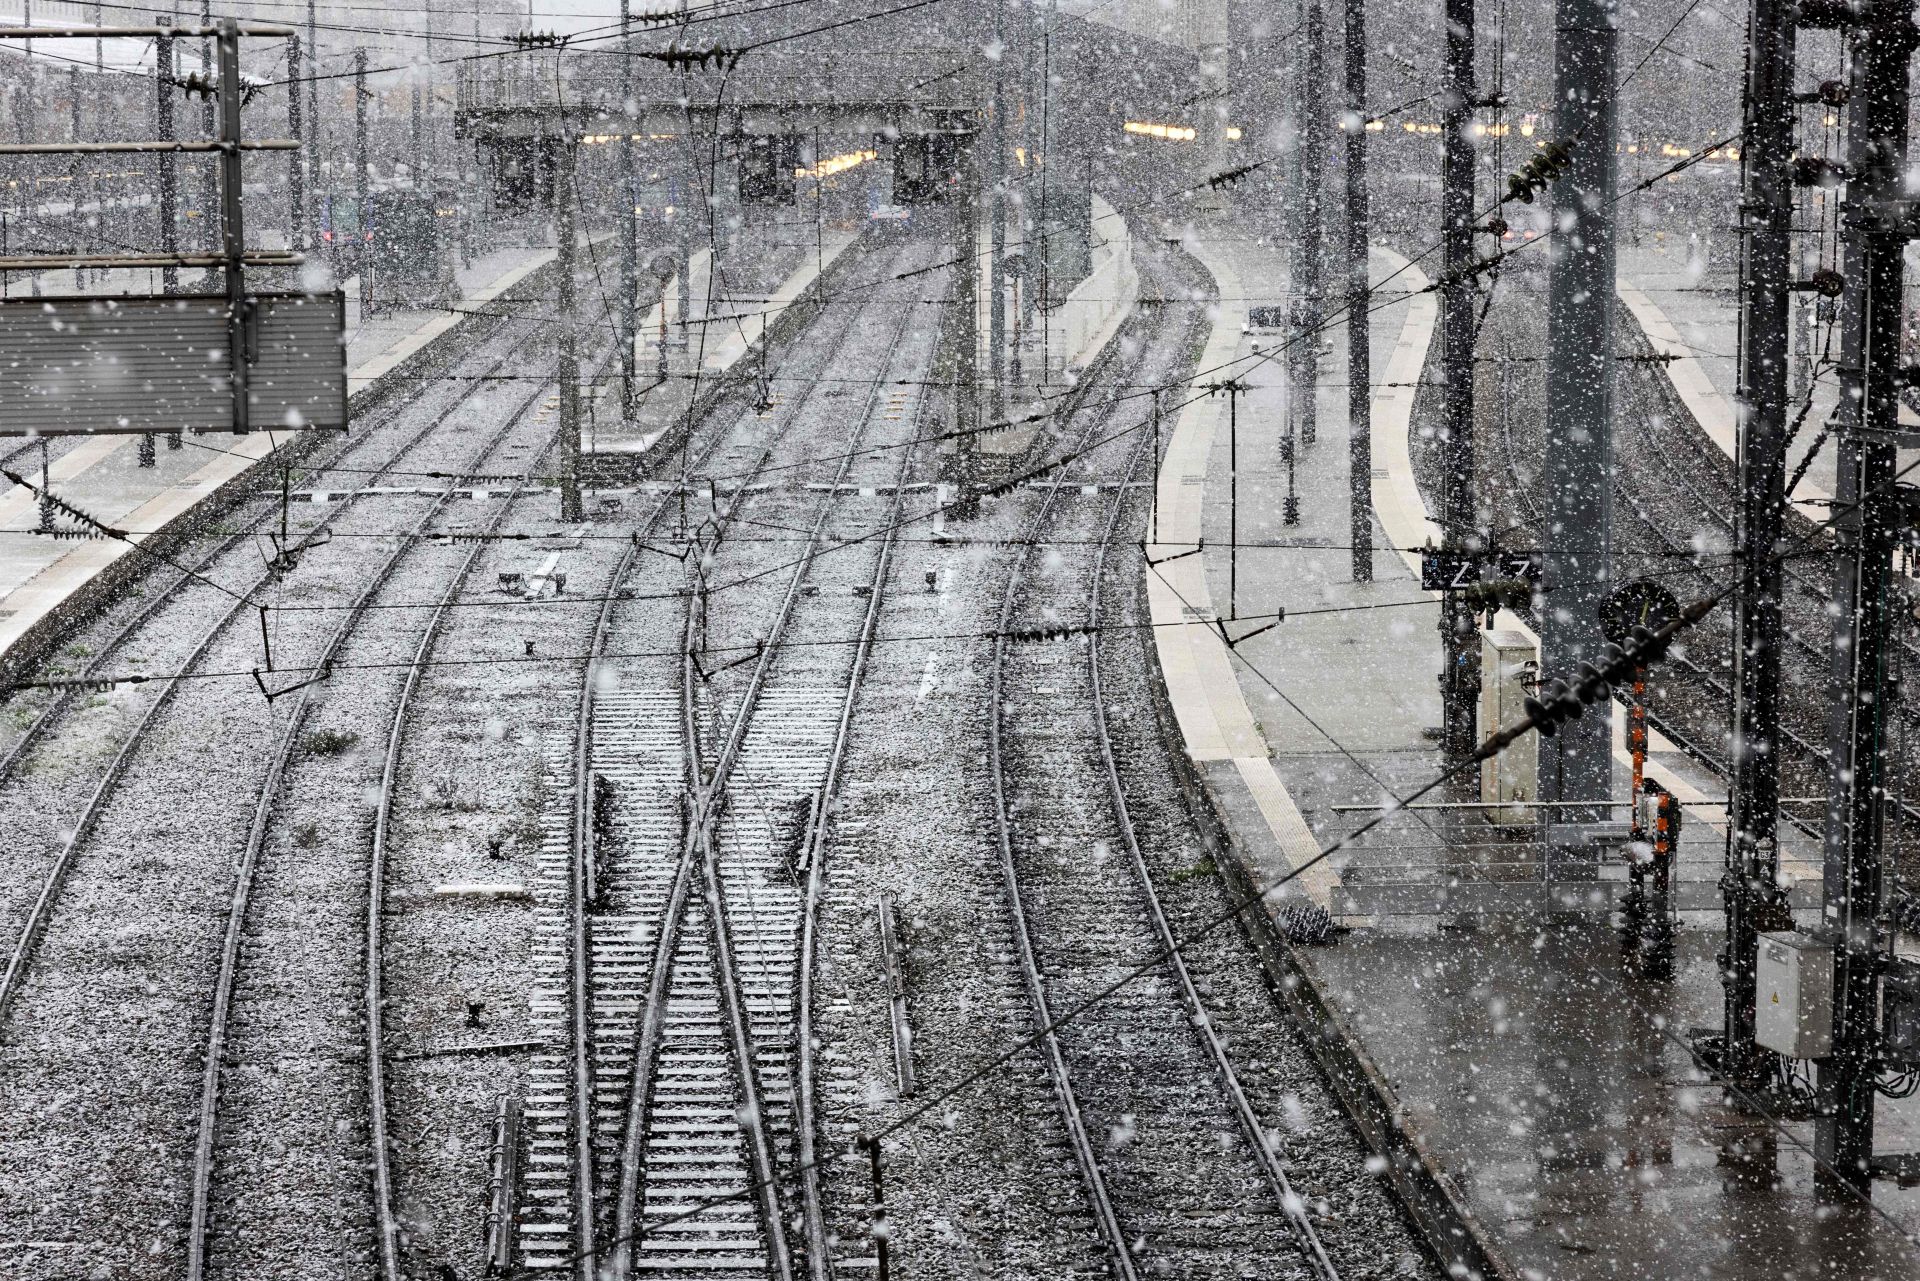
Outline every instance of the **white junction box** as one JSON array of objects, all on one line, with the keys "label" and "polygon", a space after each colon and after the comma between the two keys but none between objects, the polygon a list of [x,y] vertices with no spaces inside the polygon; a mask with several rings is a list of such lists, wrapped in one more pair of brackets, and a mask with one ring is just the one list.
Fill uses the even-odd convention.
[{"label": "white junction box", "polygon": [[1762,933],[1758,938],[1756,966],[1757,989],[1755,1039],[1759,1045],[1792,1058],[1819,1059],[1832,1054],[1834,947],[1799,932]]},{"label": "white junction box", "polygon": [[[1524,701],[1539,679],[1538,644],[1523,632],[1513,629],[1482,629],[1482,681],[1478,717],[1478,737],[1483,743],[1495,730],[1525,715]],[[1530,733],[1481,766],[1481,802],[1493,807],[1484,812],[1490,822],[1504,827],[1534,823],[1536,811],[1512,802],[1532,802],[1538,798],[1538,736]]]}]

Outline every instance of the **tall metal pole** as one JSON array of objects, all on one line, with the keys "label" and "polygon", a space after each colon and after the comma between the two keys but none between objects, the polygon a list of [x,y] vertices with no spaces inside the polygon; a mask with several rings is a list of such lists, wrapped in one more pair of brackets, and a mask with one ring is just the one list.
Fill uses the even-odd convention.
[{"label": "tall metal pole", "polygon": [[233,398],[232,425],[236,434],[250,429],[248,332],[250,327],[243,264],[244,246],[242,155],[239,145],[241,138],[241,88],[238,23],[230,18],[220,20],[218,38],[219,101],[221,110],[220,138],[224,145],[217,164],[220,179],[222,248],[224,257],[231,386]]},{"label": "tall metal pole", "polygon": [[1311,444],[1316,436],[1319,329],[1323,314],[1325,293],[1323,192],[1326,149],[1330,141],[1324,12],[1321,0],[1311,0],[1307,18],[1307,71],[1304,84],[1305,101],[1301,119],[1306,138],[1302,150],[1303,199],[1300,232],[1304,237],[1303,252],[1304,280],[1301,287],[1306,325],[1301,344],[1301,369],[1305,377],[1297,419],[1300,441]]},{"label": "tall metal pole", "polygon": [[[1004,302],[1005,276],[1007,169],[1006,91],[1005,81],[1006,49],[1006,0],[996,0],[994,11],[995,43],[1000,52],[992,67],[992,171],[990,246],[989,312],[990,412],[993,421],[1000,421],[1005,415],[1004,391],[1006,350]],[[964,269],[976,270],[974,263]]]},{"label": "tall metal pole", "polygon": [[[203,226],[212,224],[220,204],[220,189],[221,167],[217,161],[205,166],[201,210]],[[215,99],[211,94],[203,97],[203,123],[204,135],[209,138],[217,136],[219,124]],[[216,75],[214,44],[211,39],[203,38],[201,44],[201,73],[203,77]],[[210,29],[214,26],[211,10],[211,0],[202,0],[202,29]]]},{"label": "tall metal pole", "polygon": [[1369,280],[1368,258],[1370,214],[1367,181],[1367,104],[1365,0],[1346,0],[1344,47],[1346,112],[1346,249],[1348,261],[1347,294],[1351,573],[1355,582],[1372,581],[1372,531],[1370,417],[1370,327],[1367,308]]},{"label": "tall metal pole", "polygon": [[[1555,99],[1558,107],[1554,135],[1571,149],[1568,174],[1553,187],[1554,240],[1549,289],[1547,367],[1547,438],[1541,476],[1544,489],[1543,580],[1550,604],[1541,617],[1542,668],[1549,673],[1570,673],[1578,661],[1596,660],[1605,641],[1598,621],[1610,564],[1612,511],[1611,448],[1615,255],[1612,207],[1616,196],[1616,79],[1619,11],[1616,0],[1557,0]],[[1543,801],[1595,802],[1593,808],[1551,809],[1545,872],[1549,881],[1592,872],[1588,853],[1573,850],[1558,825],[1602,822],[1611,782],[1611,724],[1605,715],[1575,720],[1541,745],[1539,792]]]},{"label": "tall metal pole", "polygon": [[1888,776],[1886,725],[1892,709],[1888,669],[1895,594],[1890,583],[1898,520],[1894,484],[1899,395],[1904,232],[1901,220],[1887,213],[1901,202],[1908,145],[1908,63],[1916,33],[1905,6],[1875,6],[1850,33],[1852,64],[1847,126],[1847,184],[1842,223],[1846,284],[1840,314],[1842,353],[1837,417],[1838,465],[1833,591],[1835,613],[1828,732],[1830,776],[1825,826],[1821,932],[1836,948],[1833,1054],[1818,1064],[1815,1136],[1816,1186],[1831,1200],[1866,1193],[1871,1178],[1878,1044],[1878,916],[1883,889],[1882,831]]},{"label": "tall metal pole", "polygon": [[[1201,132],[1196,144],[1196,182],[1225,171],[1229,166],[1227,129],[1231,117],[1228,0],[1206,0],[1190,7],[1191,39],[1197,52],[1195,93],[1199,105],[1193,117]],[[1209,187],[1202,190],[1202,203],[1224,208],[1220,193]]]},{"label": "tall metal pole", "polygon": [[[359,279],[359,314],[362,321],[372,315],[373,306],[369,243],[366,232],[371,225],[367,128],[367,54],[364,48],[355,50],[354,98],[355,106],[354,156],[357,212],[354,235],[353,268]],[[340,234],[336,230],[336,244]]]},{"label": "tall metal pole", "polygon": [[[309,205],[303,216],[308,232],[307,244],[312,244],[312,236],[317,234],[321,171],[320,142],[320,119],[318,105],[318,78],[316,73],[305,85],[307,134],[304,140],[304,162],[307,167],[307,194]],[[317,74],[320,54],[317,39],[316,0],[308,0],[307,19],[306,56]],[[296,84],[294,92],[300,91]]]},{"label": "tall metal pole", "polygon": [[[30,143],[36,141],[36,121],[35,110],[38,103],[38,68],[33,56],[33,41],[29,39],[23,41],[24,91],[15,95],[20,141]],[[40,168],[38,161],[23,157],[20,173],[21,212],[31,226],[38,195]],[[29,275],[31,294],[36,297],[42,294],[41,273],[34,272]],[[31,0],[23,0],[23,25],[31,29],[32,21]]]},{"label": "tall metal pole", "polygon": [[[309,245],[310,225],[307,219],[306,170],[308,151],[304,146],[301,151],[290,153],[288,169],[289,187],[289,246],[303,252]],[[288,108],[289,137],[297,142],[304,139],[303,99],[300,86],[303,72],[302,43],[298,34],[288,37],[287,46],[289,85]]]},{"label": "tall metal pole", "polygon": [[960,322],[955,328],[954,397],[957,450],[962,461],[962,470],[970,473],[978,443],[974,430],[980,425],[979,280],[979,196],[982,189],[979,138],[977,125],[955,140],[957,152],[955,162],[964,176],[965,187],[952,212],[957,261],[955,283]]},{"label": "tall metal pole", "polygon": [[[82,185],[80,181],[82,158],[76,151],[69,162],[68,191],[76,244],[85,246],[88,240],[84,233],[86,225],[83,203]],[[70,140],[75,143],[82,141],[80,65],[69,65],[70,129]],[[76,286],[84,286],[85,268],[76,266],[75,271]]]},{"label": "tall metal pole", "polygon": [[[175,81],[177,77],[173,36],[165,32],[171,24],[166,16],[156,20],[163,33],[157,37],[155,48],[156,136],[165,142],[177,139],[174,105]],[[164,152],[158,158],[158,200],[159,242],[161,251],[170,256],[179,254],[177,202],[179,165],[176,153]],[[169,295],[177,293],[179,288],[178,268],[170,264],[162,269],[162,292]]]},{"label": "tall metal pole", "polygon": [[[1288,440],[1302,414],[1305,392],[1311,381],[1308,370],[1313,341],[1306,304],[1307,251],[1304,218],[1308,139],[1306,131],[1308,83],[1307,62],[1298,41],[1287,41],[1285,49],[1291,89],[1283,97],[1282,133],[1293,136],[1294,145],[1286,149],[1279,225],[1275,229],[1275,238],[1284,238],[1287,246],[1288,312],[1289,336],[1286,370],[1287,392],[1285,400]],[[1299,27],[1303,29],[1308,21],[1308,0],[1299,0]]]},{"label": "tall metal pole", "polygon": [[[637,324],[636,297],[638,282],[638,238],[634,211],[636,191],[635,152],[630,121],[621,125],[619,145],[621,176],[621,196],[618,208],[621,234],[620,303],[617,322],[621,352],[622,418],[632,417],[636,390],[635,349]],[[630,0],[620,0],[622,104],[632,101],[632,51],[630,45]],[[661,301],[663,317],[665,313],[664,293]]]},{"label": "tall metal pole", "polygon": [[1771,1056],[1754,1044],[1757,933],[1793,926],[1778,881],[1779,736],[1781,711],[1782,565],[1774,553],[1782,546],[1788,430],[1789,333],[1792,311],[1794,109],[1792,101],[1796,46],[1795,0],[1753,0],[1750,13],[1745,124],[1739,392],[1737,565],[1740,579],[1734,605],[1731,838],[1722,886],[1727,934],[1721,961],[1724,1001],[1721,1071],[1750,1087],[1766,1077]]},{"label": "tall metal pole", "polygon": [[[1475,207],[1474,151],[1470,130],[1475,104],[1475,0],[1446,0],[1445,83],[1442,99],[1442,246],[1441,328],[1443,347],[1442,440],[1444,481],[1441,522],[1445,544],[1455,551],[1471,548],[1478,538],[1476,449],[1474,427],[1474,280],[1471,274]],[[1445,593],[1440,617],[1445,665],[1441,676],[1444,748],[1450,759],[1462,759],[1476,749],[1476,714],[1481,680],[1479,639],[1474,611],[1454,593]]]},{"label": "tall metal pole", "polygon": [[564,119],[555,150],[557,177],[555,197],[559,263],[558,310],[562,471],[561,520],[576,523],[584,518],[580,479],[581,445],[575,287],[576,195],[576,140]]}]

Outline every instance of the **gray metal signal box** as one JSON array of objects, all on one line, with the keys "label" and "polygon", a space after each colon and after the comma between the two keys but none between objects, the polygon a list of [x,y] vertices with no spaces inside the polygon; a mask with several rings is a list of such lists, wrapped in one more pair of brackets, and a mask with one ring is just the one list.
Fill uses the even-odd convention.
[{"label": "gray metal signal box", "polygon": [[[1478,737],[1483,741],[1502,725],[1524,716],[1524,701],[1539,679],[1538,642],[1516,629],[1486,629],[1481,632],[1483,673],[1478,716]],[[1515,802],[1534,802],[1538,796],[1538,737],[1530,733],[1481,766],[1481,802],[1494,807],[1484,811],[1489,822],[1502,826],[1530,825],[1536,821],[1535,811]]]},{"label": "gray metal signal box", "polygon": [[1831,1055],[1833,1044],[1834,947],[1800,932],[1761,933],[1757,945],[1755,1042],[1766,1048],[1791,1058],[1818,1059]]}]

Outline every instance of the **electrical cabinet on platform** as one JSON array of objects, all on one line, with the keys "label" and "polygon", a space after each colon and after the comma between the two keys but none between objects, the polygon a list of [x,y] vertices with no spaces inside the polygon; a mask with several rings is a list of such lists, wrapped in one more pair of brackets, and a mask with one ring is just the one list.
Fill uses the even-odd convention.
[{"label": "electrical cabinet on platform", "polygon": [[[1482,742],[1502,726],[1525,715],[1524,701],[1537,685],[1539,674],[1538,644],[1524,633],[1513,629],[1482,629],[1482,681],[1478,715],[1478,737]],[[1538,736],[1529,734],[1481,765],[1481,802],[1491,807],[1484,812],[1489,822],[1503,826],[1527,825],[1535,822],[1535,811],[1515,802],[1532,802],[1538,798]]]},{"label": "electrical cabinet on platform", "polygon": [[1761,933],[1757,946],[1757,988],[1755,1040],[1761,1046],[1792,1058],[1819,1059],[1832,1052],[1834,959],[1834,947],[1797,931]]}]

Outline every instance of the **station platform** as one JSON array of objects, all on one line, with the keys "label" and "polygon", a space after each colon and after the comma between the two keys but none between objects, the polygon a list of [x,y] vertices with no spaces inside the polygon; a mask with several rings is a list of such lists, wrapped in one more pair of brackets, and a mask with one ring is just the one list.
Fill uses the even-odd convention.
[{"label": "station platform", "polygon": [[[1746,1116],[1691,1061],[1686,1032],[1719,1024],[1717,881],[1723,856],[1724,788],[1656,735],[1648,772],[1687,804],[1676,874],[1680,916],[1674,979],[1648,980],[1625,962],[1611,912],[1626,870],[1600,862],[1589,879],[1546,883],[1532,828],[1507,833],[1467,807],[1403,810],[1330,861],[1308,866],[1325,847],[1440,772],[1437,599],[1418,587],[1418,548],[1435,536],[1412,466],[1413,396],[1435,339],[1436,304],[1421,270],[1384,246],[1369,261],[1381,297],[1406,296],[1372,313],[1373,582],[1351,581],[1345,329],[1323,335],[1316,440],[1297,443],[1291,482],[1279,442],[1287,421],[1284,334],[1248,330],[1249,307],[1287,302],[1286,251],[1223,220],[1170,229],[1215,277],[1219,296],[1196,381],[1244,380],[1233,430],[1227,396],[1187,389],[1158,478],[1146,582],[1166,692],[1206,808],[1219,819],[1237,884],[1262,887],[1307,868],[1263,905],[1273,922],[1302,900],[1327,909],[1343,929],[1328,945],[1290,946],[1269,929],[1268,959],[1341,1094],[1378,1144],[1426,1230],[1472,1273],[1517,1278],[1913,1276],[1920,1263],[1920,1189],[1876,1183],[1875,1209],[1815,1206],[1810,1165],[1811,1124]],[[1920,1151],[1920,1100],[1880,1100],[1879,1151]],[[1796,909],[1811,909],[1819,890],[1813,843],[1798,837],[1787,853]],[[1479,799],[1472,779],[1426,799],[1451,806]],[[1620,795],[1626,794],[1626,753],[1616,750]],[[1298,498],[1298,523],[1282,516],[1289,491]]]},{"label": "station platform", "polygon": [[[1737,272],[1715,267],[1684,244],[1648,241],[1618,247],[1618,320],[1625,333],[1636,327],[1654,353],[1664,358],[1664,371],[1676,394],[1705,435],[1730,460],[1736,456],[1736,411],[1739,329]],[[1820,430],[1830,419],[1838,398],[1838,337],[1826,351],[1826,327],[1810,333],[1806,347],[1811,386],[1802,390],[1798,371],[1790,376],[1791,414],[1807,413],[1789,456],[1792,467],[1799,467],[1809,446],[1818,445],[1813,458],[1792,496],[1795,509],[1812,521],[1825,521],[1830,515],[1836,465],[1833,440]],[[1920,430],[1920,413],[1902,403],[1899,413],[1902,426]],[[1902,447],[1898,464],[1904,468],[1920,460],[1920,450]],[[1920,250],[1908,250],[1909,270],[1920,269]]]},{"label": "station platform", "polygon": [[[131,540],[62,541],[34,534],[38,501],[30,489],[8,483],[0,493],[0,673],[9,669],[35,628],[143,542],[186,518],[215,493],[244,475],[287,438],[287,433],[262,431],[242,437],[186,435],[177,448],[157,441],[153,467],[139,467],[137,436],[109,435],[51,439],[46,442],[47,475],[54,493],[100,520],[131,531]],[[554,260],[555,250],[517,248],[481,257],[458,275],[463,299],[448,309],[382,313],[363,321],[351,299],[346,311],[349,400],[361,400],[416,357],[476,315],[488,315],[523,282]],[[84,290],[89,294],[147,290],[147,271],[89,277]],[[41,450],[10,439],[0,453],[15,455],[7,467],[37,484],[41,478]],[[73,273],[42,279],[45,293],[76,290]]]},{"label": "station platform", "polygon": [[690,409],[712,397],[750,354],[763,350],[766,338],[854,243],[858,233],[844,228],[818,229],[807,223],[779,236],[763,230],[752,245],[738,242],[723,255],[717,279],[710,246],[689,253],[685,289],[676,272],[664,279],[659,300],[639,320],[635,336],[636,393],[634,418],[624,421],[619,414],[596,415],[586,450],[596,458],[596,475],[606,473],[608,461],[641,454],[686,419]]}]

